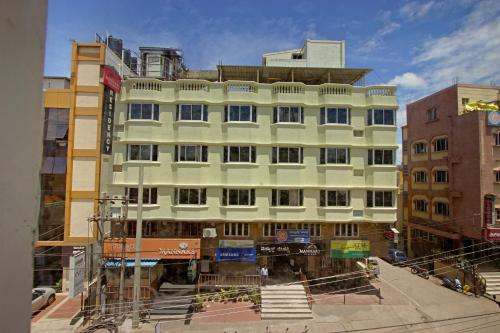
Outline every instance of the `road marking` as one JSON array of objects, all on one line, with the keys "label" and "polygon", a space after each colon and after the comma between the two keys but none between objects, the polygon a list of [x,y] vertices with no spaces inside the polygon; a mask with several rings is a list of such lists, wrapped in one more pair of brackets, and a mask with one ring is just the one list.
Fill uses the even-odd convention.
[{"label": "road marking", "polygon": [[389,286],[402,294],[406,297],[413,303],[418,307],[420,307],[420,304],[410,296],[394,285],[388,281],[384,279],[381,277],[379,277],[380,280],[384,282]]}]

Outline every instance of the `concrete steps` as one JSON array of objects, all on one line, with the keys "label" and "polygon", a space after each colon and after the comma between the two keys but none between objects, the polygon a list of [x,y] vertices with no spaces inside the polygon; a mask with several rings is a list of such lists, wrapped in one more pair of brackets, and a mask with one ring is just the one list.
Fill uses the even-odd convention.
[{"label": "concrete steps", "polygon": [[188,319],[191,314],[191,303],[194,301],[195,289],[194,285],[173,285],[165,282],[160,288],[158,294],[154,299],[150,309],[150,319],[175,320],[179,320]]},{"label": "concrete steps", "polygon": [[495,298],[499,295],[500,295],[500,272],[481,272],[480,275],[485,279],[486,283],[486,294]]},{"label": "concrete steps", "polygon": [[302,285],[285,285],[281,286],[268,286],[261,288],[261,298],[262,302],[261,307],[261,319],[280,319],[284,320],[297,319],[312,319],[313,317],[312,312],[308,305],[307,296]]}]

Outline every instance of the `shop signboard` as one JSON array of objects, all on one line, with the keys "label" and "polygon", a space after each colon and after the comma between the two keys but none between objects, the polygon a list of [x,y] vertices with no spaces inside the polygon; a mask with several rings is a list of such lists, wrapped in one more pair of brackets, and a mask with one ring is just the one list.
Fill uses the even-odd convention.
[{"label": "shop signboard", "polygon": [[494,210],[496,197],[494,194],[488,194],[484,196],[484,210],[483,225],[488,225],[493,224],[493,221],[495,221],[494,212],[496,211]]},{"label": "shop signboard", "polygon": [[248,262],[252,263],[256,262],[256,249],[252,247],[253,248],[217,248],[216,253],[216,262]]},{"label": "shop signboard", "polygon": [[103,65],[101,68],[101,83],[112,90],[116,93],[119,93],[121,89],[121,78],[120,76],[113,67],[107,65]]},{"label": "shop signboard", "polygon": [[488,241],[500,241],[500,227],[488,227],[484,229],[484,239]]},{"label": "shop signboard", "polygon": [[257,245],[257,255],[262,256],[284,255],[301,256],[313,256],[320,255],[321,251],[315,244],[295,243],[285,243],[281,244],[261,244]]},{"label": "shop signboard", "polygon": [[226,240],[219,240],[219,248],[253,248],[254,246],[254,241],[252,240],[233,240],[228,239]]},{"label": "shop signboard", "polygon": [[[141,242],[141,258],[146,259],[200,259],[200,239],[167,239],[143,238]],[[104,242],[104,256],[110,258],[117,258],[121,257],[122,249],[122,238],[116,238],[114,239],[106,239]],[[127,238],[126,241],[125,254],[127,258],[135,258],[135,238]]]},{"label": "shop signboard", "polygon": [[370,242],[367,240],[331,240],[331,258],[365,258],[369,257],[370,251]]},{"label": "shop signboard", "polygon": [[114,122],[115,95],[115,92],[111,89],[105,86],[104,90],[103,103],[102,113],[101,136],[101,153],[107,155],[111,155],[112,153],[113,130]]},{"label": "shop signboard", "polygon": [[73,254],[70,258],[69,273],[70,271],[69,282],[69,298],[73,298],[75,297],[84,291],[85,269],[85,251],[78,251]]},{"label": "shop signboard", "polygon": [[291,230],[283,229],[280,229],[276,230],[276,240],[277,242],[286,243],[310,243],[310,237],[309,230],[305,229],[289,229]]}]

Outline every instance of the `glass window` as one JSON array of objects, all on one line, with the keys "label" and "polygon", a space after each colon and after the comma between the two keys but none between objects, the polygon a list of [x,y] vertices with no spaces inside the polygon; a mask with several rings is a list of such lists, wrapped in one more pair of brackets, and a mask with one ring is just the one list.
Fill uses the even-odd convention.
[{"label": "glass window", "polygon": [[320,206],[349,206],[350,202],[350,191],[322,190],[320,192]]},{"label": "glass window", "polygon": [[272,163],[303,163],[303,147],[298,148],[290,147],[273,147],[272,152]]},{"label": "glass window", "polygon": [[449,150],[448,149],[448,142],[447,138],[441,138],[433,140],[433,144],[434,152],[445,151]]},{"label": "glass window", "polygon": [[391,191],[367,191],[367,207],[393,207],[393,192]]},{"label": "glass window", "polygon": [[422,199],[415,199],[414,202],[414,209],[417,211],[423,212],[427,212],[427,201]]},{"label": "glass window", "polygon": [[159,121],[159,104],[128,104],[128,115],[127,119],[132,120],[154,120]]},{"label": "glass window", "polygon": [[394,150],[390,149],[369,149],[368,152],[368,164],[371,165],[393,165],[394,163]]},{"label": "glass window", "polygon": [[277,106],[279,107],[274,107],[273,112],[273,123],[303,123],[303,108],[298,106]]},{"label": "glass window", "polygon": [[207,121],[208,115],[208,105],[192,104],[181,104],[183,105],[178,105],[177,120]]},{"label": "glass window", "polygon": [[206,205],[206,188],[176,188],[176,205]]},{"label": "glass window", "polygon": [[288,229],[288,224],[286,223],[265,223],[263,226],[263,236],[266,237],[274,237],[276,234],[276,230],[284,230]]},{"label": "glass window", "polygon": [[437,170],[435,171],[434,172],[434,181],[437,183],[448,183],[448,171],[446,170]]},{"label": "glass window", "polygon": [[414,154],[422,154],[427,152],[427,147],[426,143],[422,142],[418,142],[413,144],[413,148]]},{"label": "glass window", "polygon": [[414,177],[414,182],[417,183],[426,183],[427,181],[427,172],[425,171],[415,171],[413,175]]},{"label": "glass window", "polygon": [[226,206],[227,205],[232,206],[230,205],[241,206],[251,206],[255,205],[255,189],[223,189],[223,194],[222,205]]},{"label": "glass window", "polygon": [[349,148],[320,148],[320,164],[350,164],[350,152]]},{"label": "glass window", "polygon": [[[143,188],[143,204],[157,204],[157,188],[145,188],[147,187]],[[125,188],[125,194],[129,199],[131,204],[137,204],[138,202],[138,188],[131,187],[129,188]]]},{"label": "glass window", "polygon": [[497,132],[495,135],[495,145],[500,146],[500,132]]},{"label": "glass window", "polygon": [[127,146],[128,160],[141,160],[158,161],[158,145],[143,144],[137,145],[131,144]]},{"label": "glass window", "polygon": [[272,206],[303,206],[303,189],[285,190],[280,190],[272,189]]},{"label": "glass window", "polygon": [[175,149],[175,162],[208,162],[208,146],[188,145],[177,145]]},{"label": "glass window", "polygon": [[434,213],[438,215],[449,216],[449,208],[448,203],[438,201],[434,203]]},{"label": "glass window", "polygon": [[320,237],[321,235],[321,224],[313,223],[299,223],[297,227],[297,229],[308,230],[311,237]]},{"label": "glass window", "polygon": [[252,146],[224,146],[223,159],[224,163],[230,162],[233,163],[256,163],[256,147]]},{"label": "glass window", "polygon": [[367,124],[370,125],[395,125],[395,110],[379,109],[369,109],[367,115]]}]

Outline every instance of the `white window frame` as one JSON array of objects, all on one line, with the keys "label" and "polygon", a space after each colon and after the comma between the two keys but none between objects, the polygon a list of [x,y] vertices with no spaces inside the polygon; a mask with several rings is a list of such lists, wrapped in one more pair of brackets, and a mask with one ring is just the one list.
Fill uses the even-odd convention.
[{"label": "white window frame", "polygon": [[[202,206],[206,205],[207,196],[206,193],[206,188],[174,188],[175,194],[175,205],[180,206]],[[185,191],[187,190],[188,192],[188,203],[181,203],[180,201],[181,195],[181,191]],[[197,194],[198,198],[197,203],[191,203],[190,201],[191,191],[196,191],[199,193]]]},{"label": "white window frame", "polygon": [[263,226],[263,237],[275,237],[276,235],[276,230],[287,230],[289,229],[289,225],[290,224],[286,223],[274,222],[276,223],[264,223]]},{"label": "white window frame", "polygon": [[309,230],[310,237],[321,237],[321,224],[319,223],[300,223],[297,225],[297,229],[308,230]]},{"label": "white window frame", "polygon": [[449,203],[444,202],[440,201],[435,201],[433,205],[433,212],[435,215],[439,215],[447,217],[449,216]]},{"label": "white window frame", "polygon": [[500,131],[496,133],[495,136],[495,144],[496,146],[500,146]]},{"label": "white window frame", "polygon": [[[275,205],[272,206],[275,207],[302,207],[303,205],[303,189],[273,189],[271,193],[275,193],[276,197],[275,198]],[[281,204],[281,199],[280,201],[281,193],[282,192],[289,192],[288,195],[288,204]],[[290,194],[292,193],[296,193],[297,199],[297,204],[295,205],[291,205],[290,202]]]},{"label": "white window frame", "polygon": [[[154,187],[143,187],[143,204],[152,205],[158,204],[158,188]],[[129,200],[131,199],[130,192],[131,189],[135,189],[138,192],[138,188],[136,187],[126,187],[125,190],[125,195]],[[132,205],[136,205],[138,204],[137,199],[138,201],[138,193],[137,194],[136,202],[130,201],[131,206]],[[154,198],[153,193],[156,193],[156,198]],[[153,198],[155,199],[153,203]]]},{"label": "white window frame", "polygon": [[[208,150],[208,146],[196,145],[188,145],[186,144],[182,145],[176,145],[176,149],[177,155],[174,160],[178,163],[184,163],[203,162],[203,163],[208,161]],[[184,152],[185,157],[187,157],[187,150],[191,148],[195,148],[195,153],[194,160],[190,160],[186,159],[182,160],[181,158]],[[207,151],[206,157],[207,159],[205,162],[203,159],[203,149],[206,149]]]},{"label": "white window frame", "polygon": [[496,170],[494,171],[495,175],[495,181],[496,183],[500,183],[500,170]]},{"label": "white window frame", "polygon": [[426,213],[428,210],[428,202],[424,199],[414,199],[413,202],[415,211],[422,212]]},{"label": "white window frame", "polygon": [[[350,109],[348,108],[330,107],[326,107],[324,108],[325,116],[325,124],[332,124],[349,125],[350,121]],[[346,112],[346,121],[344,122],[339,122],[339,110],[345,110]],[[329,116],[330,112],[335,112],[335,120],[333,121],[329,121]]]},{"label": "white window frame", "polygon": [[[303,107],[297,106],[276,106],[276,111],[272,110],[274,111],[272,112],[276,112],[276,116],[273,115],[273,119],[275,117],[276,121],[275,123],[288,123],[293,124],[302,123],[303,115],[301,114],[305,111],[303,111]],[[288,109],[288,118],[283,120],[281,116],[281,109],[286,110],[284,109]],[[298,117],[297,121],[291,121],[292,109],[297,110],[297,115]]]},{"label": "white window frame", "polygon": [[[448,170],[438,169],[436,170],[434,170],[434,183],[448,183],[449,181],[449,179]],[[440,173],[443,172],[445,173],[444,180],[444,182],[442,178],[443,177],[438,177],[438,173]]]},{"label": "white window frame", "polygon": [[334,226],[334,237],[340,237],[344,238],[351,237],[359,237],[359,224],[355,223],[335,223]]},{"label": "white window frame", "polygon": [[[127,144],[127,161],[157,161],[158,159],[159,152],[158,151],[158,145],[148,144]],[[131,154],[132,146],[139,146],[139,159],[131,159]],[[148,159],[142,159],[142,150],[144,146],[149,146],[150,150],[149,157]],[[154,155],[154,151],[156,148],[156,159],[153,159]]]},{"label": "white window frame", "polygon": [[[223,188],[223,194],[221,200],[223,206],[254,206],[255,204],[255,189],[251,189],[231,188]],[[248,203],[242,203],[240,199],[242,192],[247,192]],[[237,203],[232,205],[231,200],[231,195],[233,194],[236,193],[237,199],[236,198]]]},{"label": "white window frame", "polygon": [[[368,149],[368,165],[395,165],[395,159],[396,161],[395,154],[395,150],[393,149]],[[390,152],[391,155],[392,163],[384,163],[386,155],[387,152]],[[382,152],[382,163],[376,163],[376,158],[377,152]]]},{"label": "white window frame", "polygon": [[249,237],[250,233],[250,227],[249,223],[237,222],[225,222],[224,225],[224,236],[239,237]]},{"label": "white window frame", "polygon": [[[273,147],[272,150],[272,163],[275,164],[303,164],[303,147]],[[296,162],[290,162],[290,155],[291,157],[290,150],[293,149],[297,149],[298,151],[298,161]],[[287,150],[287,161],[281,161],[280,158],[280,150]],[[276,154],[276,156],[273,155]]]},{"label": "white window frame", "polygon": [[[435,138],[432,143],[433,145],[433,152],[444,152],[448,151],[448,138],[446,137],[438,137],[440,138]],[[439,144],[442,140],[445,143],[443,144]],[[439,148],[445,148],[437,150],[438,146],[439,146]],[[444,146],[445,147],[440,147],[442,146]]]},{"label": "white window frame", "polygon": [[433,107],[427,110],[427,121],[429,122],[434,121],[438,119],[437,116],[437,107]]},{"label": "white window frame", "polygon": [[427,171],[423,170],[417,170],[413,172],[413,179],[414,183],[427,183]]},{"label": "white window frame", "polygon": [[[253,118],[254,119],[256,119],[256,115],[254,118],[254,113],[258,112],[257,111],[255,106],[251,105],[240,105],[230,104],[228,105],[227,106],[227,122],[253,122]],[[244,107],[248,107],[249,109],[249,119],[247,120],[241,120],[241,115],[243,106]],[[232,108],[238,108],[238,119],[232,119]]]},{"label": "white window frame", "polygon": [[[224,146],[223,148],[224,150],[223,155],[227,156],[227,160],[223,162],[225,163],[256,163],[256,154],[257,156],[256,147],[254,146]],[[248,157],[249,155],[249,160],[247,161],[242,161],[241,158],[241,148],[248,148],[249,152]],[[238,161],[232,161],[231,158],[231,148],[238,148]]]},{"label": "white window frame", "polygon": [[[374,126],[372,125],[379,126],[395,126],[396,124],[396,111],[392,109],[369,109],[367,113],[367,126]],[[382,123],[376,123],[375,120],[375,114],[381,111],[382,113]],[[391,112],[392,114],[392,123],[386,123],[386,112]]]},{"label": "white window frame", "polygon": [[[372,205],[370,206],[368,200],[367,203],[367,207],[372,208],[382,207],[383,208],[394,208],[394,203],[395,195],[393,191],[367,191],[367,200],[371,193],[371,195]],[[385,204],[386,200],[386,194],[387,196],[390,192],[391,200],[391,204],[390,206]],[[382,195],[382,205],[377,205],[377,195]]]},{"label": "white window frame", "polygon": [[[348,190],[320,190],[320,206],[323,207],[349,207],[350,203],[350,191]],[[340,205],[339,202],[339,192],[343,193],[345,198],[346,204],[344,205]],[[335,204],[330,204],[330,193],[335,196]]]},{"label": "white window frame", "polygon": [[423,142],[417,142],[413,143],[413,151],[414,155],[423,154],[427,153],[427,143]]},{"label": "white window frame", "polygon": [[[128,104],[127,115],[127,120],[142,121],[140,120],[153,121],[159,121],[159,104],[149,103],[130,103]],[[132,108],[135,104],[140,106],[140,111],[141,117],[139,118],[132,118]],[[149,118],[144,118],[143,115],[144,110],[143,109],[145,105],[150,105],[151,107],[151,117]]]},{"label": "white window frame", "polygon": [[[350,164],[350,148],[338,147],[330,147],[326,148],[320,148],[320,164]],[[339,150],[344,150],[345,162],[338,162],[339,158]],[[334,162],[330,162],[329,158],[331,155],[335,155]],[[323,161],[322,159],[323,156]]]},{"label": "white window frame", "polygon": [[[178,104],[178,109],[179,107],[178,114],[179,112],[177,121],[186,121],[201,122],[205,122],[204,118],[206,118],[208,122],[208,113],[207,106],[203,104]],[[200,111],[201,118],[199,119],[193,119],[193,106],[200,106],[201,108],[201,113]],[[183,107],[190,107],[190,115],[191,115],[190,119],[183,119]],[[205,113],[207,113],[206,117]]]}]

